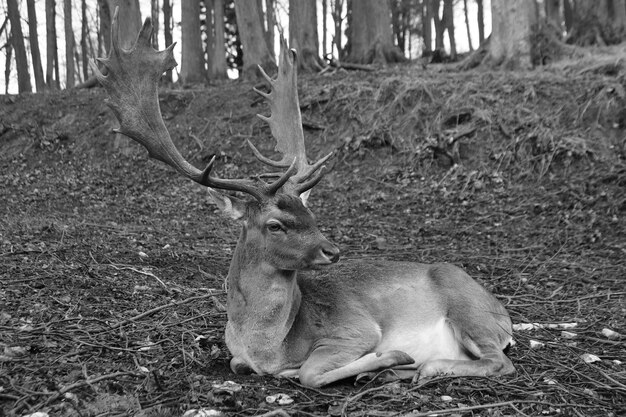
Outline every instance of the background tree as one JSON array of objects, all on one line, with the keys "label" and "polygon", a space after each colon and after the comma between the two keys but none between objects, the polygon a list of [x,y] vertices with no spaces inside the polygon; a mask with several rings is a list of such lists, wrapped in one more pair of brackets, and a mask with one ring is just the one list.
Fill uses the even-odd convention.
[{"label": "background tree", "polygon": [[[164,36],[165,46],[170,46],[173,42],[172,29],[173,25],[172,16],[172,10],[170,0],[163,0],[163,4],[162,8],[163,12],[163,16]],[[163,78],[166,81],[170,83],[173,81],[172,74],[172,70],[167,70]]]},{"label": "background tree", "polygon": [[478,27],[479,43],[479,47],[481,44],[482,46],[485,41],[485,36],[484,13],[484,9],[483,0],[476,0],[477,6],[477,21]]},{"label": "background tree", "polygon": [[28,25],[29,29],[29,40],[31,52],[33,71],[35,79],[35,83],[37,92],[42,92],[45,88],[45,80],[43,74],[39,44],[37,25],[37,21],[35,5],[35,0],[27,0]]},{"label": "background tree", "polygon": [[351,43],[349,55],[346,60],[352,62],[366,64],[375,63],[380,64],[396,62],[402,62],[406,60],[401,51],[393,44],[390,7],[388,1],[370,0],[352,0],[352,19],[350,27]]},{"label": "background tree", "polygon": [[237,22],[237,28],[239,33],[243,55],[243,62],[242,73],[244,77],[256,78],[258,75],[256,66],[261,65],[266,71],[270,72],[276,69],[274,58],[270,53],[265,40],[264,30],[261,24],[259,17],[262,12],[258,8],[258,3],[255,1],[243,0],[235,0],[234,3]]},{"label": "background tree", "polygon": [[463,8],[465,23],[466,28],[466,32],[468,43],[469,50],[471,53],[474,49],[472,43],[472,39],[470,22],[469,17],[467,0],[463,0]]},{"label": "background tree", "polygon": [[532,1],[504,0],[492,0],[492,31],[486,63],[493,66],[501,66],[508,69],[528,69],[532,67],[532,50],[531,35],[533,27],[536,23],[536,4]]},{"label": "background tree", "polygon": [[344,0],[333,0],[331,4],[331,14],[333,21],[334,25],[333,44],[335,48],[336,52],[336,56],[339,60],[343,59],[342,34],[342,28],[344,19],[343,14]]},{"label": "background tree", "polygon": [[180,78],[183,83],[199,83],[203,82],[205,78],[204,55],[202,48],[202,42],[200,28],[200,4],[198,0],[190,0],[188,1],[182,1],[181,4],[182,53]]},{"label": "background tree", "polygon": [[225,52],[224,10],[224,4],[223,0],[213,0],[213,39],[212,56],[209,60],[209,79],[223,79],[227,77],[227,72]]},{"label": "background tree", "polygon": [[18,90],[20,93],[25,92],[32,92],[29,69],[29,64],[27,58],[23,34],[21,26],[21,20],[17,0],[7,0],[8,14],[11,27],[11,42],[15,53],[17,76],[18,74]]},{"label": "background tree", "polygon": [[432,4],[430,0],[423,0],[421,9],[422,25],[422,33],[423,45],[422,56],[430,56],[432,53],[432,36],[431,21],[433,20],[432,11]]},{"label": "background tree", "polygon": [[153,48],[159,50],[158,36],[159,30],[160,25],[159,24],[160,19],[159,16],[159,0],[151,0],[151,18],[153,27],[153,31],[151,41]]},{"label": "background tree", "polygon": [[87,4],[86,0],[81,0],[81,31],[80,46],[82,58],[83,76],[83,80],[88,80],[89,76],[89,57],[94,55],[93,49],[89,50],[89,45],[91,44],[89,36],[89,28],[87,16]]},{"label": "background tree", "polygon": [[74,67],[73,63],[74,49],[74,35],[72,25],[72,7],[71,0],[64,0],[64,28],[65,36],[66,76],[66,88],[70,88],[74,86],[75,82],[74,77]]},{"label": "background tree", "polygon": [[290,47],[294,48],[299,52],[298,68],[303,71],[319,71],[324,68],[324,63],[319,56],[319,43],[317,29],[317,7],[315,0],[289,0],[289,41]]},{"label": "background tree", "polygon": [[570,27],[567,38],[568,43],[572,43],[580,46],[617,44],[623,40],[626,30],[626,3],[622,0],[600,0],[596,1],[582,0],[572,0],[570,8],[571,19]]},{"label": "background tree", "polygon": [[447,32],[449,41],[450,49],[450,59],[454,61],[457,57],[456,43],[454,27],[454,21],[453,0],[443,0],[443,12],[442,23],[443,29]]},{"label": "background tree", "polygon": [[46,71],[46,83],[49,89],[60,88],[60,83],[56,34],[56,14],[55,10],[56,4],[56,0],[46,0],[46,38],[47,36],[46,47],[47,62]]},{"label": "background tree", "polygon": [[[110,21],[116,8],[119,7],[119,35],[120,45],[125,49],[131,48],[142,26],[141,16],[139,4],[139,0],[108,0],[108,9],[110,13],[109,21]],[[105,43],[107,49],[111,43]],[[187,1],[183,1],[182,3],[187,3]]]}]

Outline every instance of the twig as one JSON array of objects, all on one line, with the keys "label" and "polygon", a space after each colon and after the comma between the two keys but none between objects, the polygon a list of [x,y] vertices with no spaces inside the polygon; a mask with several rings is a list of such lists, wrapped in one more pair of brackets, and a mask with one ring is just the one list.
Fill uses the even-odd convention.
[{"label": "twig", "polygon": [[168,287],[162,280],[152,273],[148,271],[145,271],[134,268],[129,266],[119,267],[112,263],[108,265],[118,270],[130,270],[137,273],[151,277],[157,280],[163,287],[168,294],[171,294],[172,292]]},{"label": "twig", "polygon": [[169,308],[174,307],[193,301],[212,297],[218,295],[222,293],[221,291],[212,293],[199,296],[195,296],[179,301],[159,306],[132,317],[114,325],[107,329],[96,333],[99,334],[115,330],[127,324],[145,317],[153,314],[159,311]]},{"label": "twig", "polygon": [[563,403],[561,404],[557,404],[544,401],[524,400],[513,400],[504,402],[483,404],[474,406],[460,407],[435,410],[425,412],[413,413],[413,412],[401,415],[404,417],[421,417],[436,416],[448,414],[460,414],[471,411],[490,408],[509,407],[514,408],[514,404],[535,404],[546,405],[552,407],[577,407],[592,408],[597,406],[592,405],[570,404]]},{"label": "twig", "polygon": [[61,397],[66,393],[75,389],[82,387],[86,385],[92,385],[96,383],[104,380],[117,378],[123,376],[127,376],[129,375],[138,377],[142,375],[135,372],[123,371],[125,372],[117,372],[100,376],[90,379],[83,380],[64,387],[50,397],[44,401],[30,407],[29,412],[37,410],[42,408],[46,406],[57,399]]}]

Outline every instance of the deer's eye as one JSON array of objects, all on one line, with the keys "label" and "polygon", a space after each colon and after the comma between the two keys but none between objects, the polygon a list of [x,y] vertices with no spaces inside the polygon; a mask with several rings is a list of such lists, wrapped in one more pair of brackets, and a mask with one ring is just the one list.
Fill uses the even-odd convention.
[{"label": "deer's eye", "polygon": [[284,230],[283,226],[280,223],[276,222],[269,222],[266,226],[269,231],[272,232],[280,232]]}]

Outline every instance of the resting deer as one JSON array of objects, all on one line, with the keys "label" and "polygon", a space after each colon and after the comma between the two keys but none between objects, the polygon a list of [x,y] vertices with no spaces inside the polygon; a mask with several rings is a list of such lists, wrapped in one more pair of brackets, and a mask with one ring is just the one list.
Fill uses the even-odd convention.
[{"label": "resting deer", "polygon": [[[269,102],[272,116],[260,118],[268,122],[282,157],[278,162],[265,157],[249,142],[252,151],[261,162],[284,171],[273,183],[256,179],[224,179],[213,175],[214,157],[203,171],[184,159],[175,147],[163,122],[158,103],[158,81],[162,74],[176,65],[171,46],[159,53],[150,46],[151,22],[147,18],[132,50],[121,49],[118,42],[117,11],[112,26],[112,46],[109,59],[98,59],[109,72],[106,76],[96,71],[99,80],[110,95],[109,104],[120,122],[120,131],[144,146],[152,157],[169,165],[188,178],[208,188],[212,198],[228,216],[242,220],[243,225],[228,273],[226,343],[233,356],[229,366],[236,373],[252,372],[298,378],[305,386],[315,387],[364,373],[390,368],[401,377],[427,378],[442,374],[460,376],[491,376],[513,373],[515,368],[503,352],[512,340],[511,320],[503,305],[489,292],[458,267],[448,264],[429,264],[368,260],[337,263],[341,251],[322,235],[306,202],[309,192],[323,178],[323,165],[330,155],[312,164],[307,161],[297,92],[295,54],[282,38],[277,79],[272,79],[260,69],[271,87],[271,93],[257,92]],[[217,189],[241,192],[251,197],[249,202],[221,193]]]}]

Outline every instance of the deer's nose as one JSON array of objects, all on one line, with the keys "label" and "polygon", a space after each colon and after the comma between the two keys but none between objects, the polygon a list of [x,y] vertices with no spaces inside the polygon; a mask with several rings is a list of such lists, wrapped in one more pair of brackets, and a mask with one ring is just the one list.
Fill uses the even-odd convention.
[{"label": "deer's nose", "polygon": [[321,244],[320,250],[323,256],[323,257],[327,258],[330,262],[328,263],[334,263],[338,261],[340,257],[340,249],[331,243],[327,241]]}]

